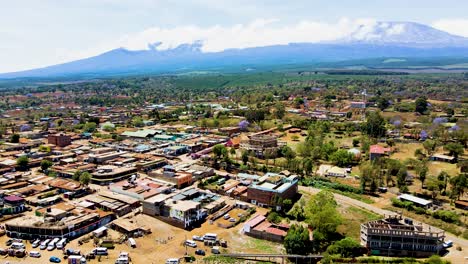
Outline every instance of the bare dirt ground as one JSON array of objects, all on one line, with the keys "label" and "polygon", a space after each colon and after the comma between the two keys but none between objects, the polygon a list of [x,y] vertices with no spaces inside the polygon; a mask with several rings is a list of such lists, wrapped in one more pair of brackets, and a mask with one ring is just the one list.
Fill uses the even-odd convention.
[{"label": "bare dirt ground", "polygon": [[[133,263],[154,264],[164,263],[167,258],[182,258],[186,252],[183,242],[187,239],[191,239],[193,235],[197,235],[201,236],[207,233],[216,233],[220,239],[226,240],[228,244],[228,248],[222,248],[221,252],[254,253],[279,252],[283,251],[283,247],[281,244],[255,239],[242,234],[241,231],[243,224],[241,223],[234,227],[227,229],[219,227],[215,224],[204,223],[201,227],[190,231],[183,230],[172,226],[149,216],[140,214],[132,218],[137,224],[151,227],[152,233],[143,237],[135,239],[137,244],[137,248],[131,248],[127,243],[119,244],[115,244],[115,249],[109,249],[109,257],[103,257],[99,262],[98,258],[87,263],[114,263],[121,251],[129,252],[131,258]],[[67,263],[63,258],[63,254],[61,250],[46,251],[46,250],[32,249],[30,243],[26,243],[26,249],[28,252],[32,250],[38,251],[42,254],[41,258],[36,259],[28,257],[23,258],[7,257],[0,256],[0,264],[7,262],[11,264],[16,263],[49,263],[49,257],[54,256],[61,258],[63,263]],[[78,244],[78,239],[75,239],[66,246],[67,248],[80,249],[82,253],[88,253],[95,247],[92,240],[80,246]],[[205,250],[207,256],[211,255],[210,248],[203,245],[203,242],[197,242],[198,248]],[[5,243],[8,237],[4,236],[0,238],[0,248],[6,248]],[[114,238],[121,236],[116,231],[110,231],[108,234]],[[187,253],[193,256],[196,249],[187,247]],[[257,212],[261,213],[265,213],[266,209],[258,207]],[[198,261],[204,258],[201,256],[196,256]]]}]

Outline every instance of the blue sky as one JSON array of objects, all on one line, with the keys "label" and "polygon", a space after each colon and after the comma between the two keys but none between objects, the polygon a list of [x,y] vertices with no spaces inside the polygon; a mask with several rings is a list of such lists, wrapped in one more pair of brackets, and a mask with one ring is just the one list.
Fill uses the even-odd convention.
[{"label": "blue sky", "polygon": [[[289,40],[303,40],[303,35],[307,35],[306,40],[315,41],[333,39],[347,33],[358,24],[376,21],[412,21],[431,25],[454,34],[468,36],[468,1],[452,0],[394,0],[390,1],[376,0],[321,0],[289,0],[239,0],[233,1],[211,0],[70,0],[17,0],[3,2],[0,9],[0,72],[16,71],[59,63],[90,56],[118,47],[133,49],[146,48],[148,42],[162,41],[160,48],[170,48],[184,42],[200,39],[210,39],[206,47],[206,51],[216,51],[228,47],[243,47],[254,45],[267,45],[277,42],[281,44]],[[262,39],[257,38],[261,30]]]}]

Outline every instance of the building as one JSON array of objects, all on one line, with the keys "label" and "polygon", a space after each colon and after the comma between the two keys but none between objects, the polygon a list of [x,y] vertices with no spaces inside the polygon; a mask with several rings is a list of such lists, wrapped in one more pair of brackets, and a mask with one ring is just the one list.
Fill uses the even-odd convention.
[{"label": "building", "polygon": [[51,134],[49,135],[48,136],[48,144],[51,144],[55,145],[59,147],[63,147],[67,146],[71,144],[71,136],[63,134]]},{"label": "building", "polygon": [[430,160],[433,161],[437,161],[451,163],[456,163],[457,161],[455,157],[441,154],[435,154],[431,156],[430,155]]},{"label": "building", "polygon": [[118,182],[109,185],[109,190],[112,192],[125,195],[139,200],[141,201],[161,193],[169,193],[173,186],[173,185],[166,182],[159,181],[150,178],[136,179],[131,179]]},{"label": "building", "polygon": [[256,215],[244,224],[242,231],[247,235],[258,239],[262,239],[275,242],[282,243],[284,240],[290,227],[289,225],[283,224],[275,224],[271,223],[267,220],[265,216],[261,215]]},{"label": "building", "polygon": [[0,215],[4,215],[17,214],[22,212],[26,210],[25,201],[26,200],[16,195],[8,195],[10,196],[6,196],[1,199],[3,205],[0,209]]},{"label": "building", "polygon": [[120,167],[112,165],[105,165],[107,166],[102,166],[98,167],[96,171],[92,173],[91,181],[94,183],[101,184],[107,184],[111,182],[115,182],[123,180],[128,178],[132,175],[136,174],[137,172],[137,168],[135,167]]},{"label": "building", "polygon": [[281,210],[281,202],[286,199],[294,200],[298,192],[298,177],[294,175],[287,177],[283,175],[272,173],[268,173],[263,176],[259,178],[257,183],[250,185],[247,190],[247,201],[259,206],[264,207],[276,207]]},{"label": "building", "polygon": [[322,164],[322,165],[319,166],[319,168],[316,173],[321,176],[328,177],[345,177],[348,175],[347,170],[346,168],[342,168],[335,166]]},{"label": "building", "polygon": [[13,219],[5,223],[5,228],[7,236],[14,238],[29,239],[42,239],[54,237],[72,239],[89,233],[98,228],[111,222],[115,217],[113,213],[96,210],[89,210],[84,208],[61,204],[61,206],[44,208],[37,212],[35,216],[24,216]]},{"label": "building", "polygon": [[276,136],[257,134],[258,135],[253,135],[248,138],[248,140],[242,140],[240,144],[240,149],[248,151],[253,151],[257,157],[264,157],[267,155],[276,156],[277,151],[285,144],[279,142]]},{"label": "building", "polygon": [[193,180],[193,176],[192,173],[184,171],[179,171],[172,165],[166,165],[161,169],[155,170],[148,172],[148,176],[164,181],[166,181],[172,183],[178,188],[183,188],[191,185]]},{"label": "building", "polygon": [[350,107],[353,109],[365,109],[366,107],[366,103],[364,102],[357,101],[353,101],[352,103],[351,101]]},{"label": "building", "polygon": [[400,214],[395,216],[388,216],[384,219],[371,221],[361,225],[361,245],[367,247],[371,255],[421,257],[427,257],[438,253],[442,250],[445,237],[445,232],[441,230],[418,223],[414,223],[411,219],[402,219]]},{"label": "building", "polygon": [[177,227],[186,229],[190,229],[204,221],[208,213],[212,213],[218,210],[226,204],[224,199],[220,196],[212,193],[209,193],[193,187],[189,187],[169,194],[159,194],[143,201],[142,200],[143,213],[152,216]]},{"label": "building", "polygon": [[376,144],[377,145],[372,145],[370,146],[369,155],[370,160],[375,160],[388,155],[390,154],[391,150],[390,148],[385,148],[381,146]]},{"label": "building", "polygon": [[415,205],[424,208],[428,208],[432,205],[432,201],[424,199],[408,194],[403,194],[397,197],[402,201],[406,201],[411,202]]}]

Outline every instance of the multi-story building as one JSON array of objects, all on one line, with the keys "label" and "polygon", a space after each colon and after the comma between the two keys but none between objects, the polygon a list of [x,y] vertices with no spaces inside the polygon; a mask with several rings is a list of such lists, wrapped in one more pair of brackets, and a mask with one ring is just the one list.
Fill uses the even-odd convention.
[{"label": "multi-story building", "polygon": [[72,210],[67,211],[56,208],[46,208],[44,214],[37,213],[35,216],[24,216],[13,219],[5,223],[5,228],[7,236],[14,238],[31,239],[41,238],[40,239],[55,237],[60,237],[72,239],[88,233],[112,221],[115,217],[113,213],[100,211],[88,210],[84,210],[80,213],[77,213],[77,210]]},{"label": "multi-story building", "polygon": [[105,165],[107,166],[102,166],[98,167],[96,171],[92,173],[92,177],[91,180],[93,183],[102,184],[107,184],[113,182],[121,181],[121,180],[129,178],[133,174],[137,173],[137,168],[135,167],[119,167],[111,165]]},{"label": "multi-story building", "polygon": [[294,175],[287,177],[283,175],[271,173],[268,173],[263,176],[259,178],[257,183],[250,185],[247,190],[247,201],[260,206],[276,207],[281,208],[281,201],[288,199],[293,200],[298,192],[298,177]]},{"label": "multi-story building", "polygon": [[416,223],[412,220],[407,218],[403,219],[401,215],[396,215],[392,216],[388,216],[384,219],[368,222],[361,225],[361,244],[369,249],[371,255],[397,256],[426,257],[439,253],[443,249],[443,245],[445,237],[445,232],[441,230],[420,223]]},{"label": "multi-story building", "polygon": [[48,135],[48,144],[52,144],[57,146],[59,147],[63,147],[67,146],[71,144],[71,136],[63,134],[50,134],[52,135]]},{"label": "multi-story building", "polygon": [[241,141],[240,146],[241,149],[249,151],[253,151],[258,157],[264,157],[267,155],[275,156],[278,150],[282,147],[283,143],[278,141],[277,137],[269,135],[258,134],[250,136],[247,140]]}]

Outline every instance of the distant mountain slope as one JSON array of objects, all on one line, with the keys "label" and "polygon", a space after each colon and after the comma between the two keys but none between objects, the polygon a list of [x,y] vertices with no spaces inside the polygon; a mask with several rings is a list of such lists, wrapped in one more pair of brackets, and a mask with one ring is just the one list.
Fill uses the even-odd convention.
[{"label": "distant mountain slope", "polygon": [[379,22],[371,26],[362,26],[347,37],[330,43],[299,43],[240,49],[231,49],[218,52],[201,52],[201,43],[184,44],[170,50],[158,50],[154,49],[136,51],[132,51],[120,48],[89,58],[43,68],[11,73],[0,74],[0,78],[47,77],[80,76],[102,76],[149,73],[172,73],[196,71],[212,71],[243,70],[270,65],[295,65],[322,62],[329,62],[372,58],[411,57],[417,58],[440,57],[468,57],[468,38],[456,36],[447,33],[424,25],[408,22]]},{"label": "distant mountain slope", "polygon": [[439,47],[450,46],[468,46],[468,38],[453,35],[443,31],[435,29],[429,26],[412,22],[378,22],[374,24],[362,25],[348,36],[335,42],[338,43],[361,43],[383,45],[391,45],[395,44],[411,46]]}]

